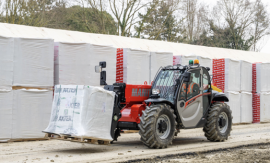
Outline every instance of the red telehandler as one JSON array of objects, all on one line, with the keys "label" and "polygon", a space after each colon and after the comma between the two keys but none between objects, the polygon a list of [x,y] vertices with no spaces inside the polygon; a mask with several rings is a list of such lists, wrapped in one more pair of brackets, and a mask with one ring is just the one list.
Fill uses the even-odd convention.
[{"label": "red telehandler", "polygon": [[174,137],[182,129],[202,128],[208,140],[213,141],[226,141],[230,135],[232,123],[232,116],[230,108],[225,102],[229,101],[225,94],[213,90],[209,73],[210,68],[206,67],[200,66],[198,60],[191,60],[189,65],[184,65],[168,66],[160,69],[157,74],[153,82],[152,86],[148,85],[133,85],[122,83],[116,83],[112,85],[106,85],[106,71],[102,71],[102,68],[106,68],[106,62],[100,62],[99,66],[96,66],[96,72],[101,73],[101,85],[105,85],[104,89],[116,92],[114,111],[112,117],[111,136],[116,140],[120,135],[120,131],[124,129],[131,130],[138,130],[141,137],[141,141],[149,148],[167,148],[172,142]]}]

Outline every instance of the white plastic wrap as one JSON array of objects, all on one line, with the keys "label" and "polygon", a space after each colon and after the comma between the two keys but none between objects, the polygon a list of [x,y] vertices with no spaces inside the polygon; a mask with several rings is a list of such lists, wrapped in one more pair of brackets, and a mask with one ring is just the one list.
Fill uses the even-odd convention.
[{"label": "white plastic wrap", "polygon": [[173,65],[173,53],[169,52],[153,52],[149,53],[151,54],[151,59],[150,63],[151,73],[150,81],[152,82],[154,79],[157,73],[160,68],[161,67],[165,67],[171,65]]},{"label": "white plastic wrap", "polygon": [[111,126],[114,102],[115,92],[107,91],[102,88],[89,86],[77,85],[56,85],[55,88],[54,98],[50,122],[48,126],[44,131],[46,132],[60,134],[67,134],[78,137],[82,137],[93,138],[101,140],[112,140],[111,134]]},{"label": "white plastic wrap", "polygon": [[209,74],[212,75],[212,71],[213,73],[212,68],[212,64],[213,62],[211,58],[198,56],[197,59],[198,59],[201,66],[208,67],[210,68]]},{"label": "white plastic wrap", "polygon": [[265,92],[270,92],[270,72],[270,63],[256,63],[253,67],[253,92],[258,92],[256,93]]},{"label": "white plastic wrap", "polygon": [[252,100],[252,93],[248,92],[242,92],[241,95],[241,123],[252,123],[253,119],[253,115]]},{"label": "white plastic wrap", "polygon": [[99,61],[100,62],[105,60],[107,65],[105,70],[107,79],[106,78],[107,84],[112,84],[116,82],[116,48],[111,46],[90,44],[86,43],[67,43],[62,42],[58,43],[55,43],[55,77],[54,82],[55,80],[55,85],[59,84],[64,85],[85,85],[100,86],[100,74],[95,72],[95,66],[99,65]]},{"label": "white plastic wrap", "polygon": [[229,59],[213,59],[213,83],[215,83],[219,89],[220,89],[224,92],[231,91],[240,92],[240,80],[241,76],[240,71],[241,64],[240,66],[240,61]]},{"label": "white plastic wrap", "polygon": [[0,55],[1,53],[0,62],[0,90],[10,90],[12,89],[13,75],[13,66],[14,48],[14,38],[2,37],[0,35]]},{"label": "white plastic wrap", "polygon": [[126,48],[124,49],[123,50],[123,79],[124,83],[131,84],[139,84],[137,85],[146,84],[150,84],[150,80],[149,82],[150,76],[150,52],[141,50],[131,49]]},{"label": "white plastic wrap", "polygon": [[111,127],[112,119],[114,104],[115,93],[111,91],[106,91],[105,89],[96,87],[85,87],[85,88],[84,100],[81,117],[82,116],[81,120],[82,128],[84,129],[84,133],[83,133],[79,136],[83,137],[87,137],[97,139],[107,140],[109,141],[114,139],[111,136]]},{"label": "white plastic wrap", "polygon": [[173,63],[174,65],[178,64],[185,65],[189,65],[189,61],[192,60],[198,59],[196,58],[198,57],[194,54],[189,54],[191,55],[183,55],[177,56],[173,56],[173,60],[174,58]]},{"label": "white plastic wrap", "polygon": [[260,95],[260,122],[270,122],[270,92],[261,92]]},{"label": "white plastic wrap", "polygon": [[42,133],[42,130],[46,127],[49,122],[52,103],[53,92],[48,90],[38,90],[34,89],[30,90],[20,89],[22,90],[14,90],[13,93],[13,98],[12,121],[12,139],[29,138],[44,138],[44,133]]},{"label": "white plastic wrap", "polygon": [[116,50],[117,49],[112,46],[105,45],[101,45],[91,44],[90,46],[91,48],[91,52],[90,67],[91,68],[87,70],[90,71],[91,75],[91,78],[90,83],[84,84],[87,85],[96,86],[100,86],[100,74],[95,72],[95,66],[99,65],[99,62],[104,61],[106,62],[106,68],[103,70],[106,71],[106,81],[108,85],[111,85],[116,82],[116,57],[117,59],[116,52],[117,54]]},{"label": "white plastic wrap", "polygon": [[237,124],[241,122],[241,104],[240,106],[241,96],[239,92],[228,91],[230,92],[226,92],[227,97],[229,98],[229,102],[226,103],[229,105],[232,112],[233,120],[232,119],[233,124]]},{"label": "white plastic wrap", "polygon": [[18,38],[14,38],[15,42],[14,47],[16,47],[14,53],[14,81],[13,85],[16,86],[34,87],[38,87],[42,88],[51,87],[54,85],[53,80],[54,62],[53,64],[54,56],[54,44],[52,39],[48,39]]},{"label": "white plastic wrap", "polygon": [[239,71],[241,66],[240,65],[240,61],[236,60],[229,59],[225,59],[225,92],[230,91],[240,91],[240,71]]},{"label": "white plastic wrap", "polygon": [[12,115],[13,97],[13,91],[0,91],[0,105],[1,103],[0,112],[0,142],[3,141],[8,141],[10,138],[11,140],[12,130]]},{"label": "white plastic wrap", "polygon": [[57,85],[55,86],[54,97],[51,112],[51,116],[49,125],[44,131],[52,133],[63,134],[77,134],[81,132],[80,120],[81,112],[83,104],[84,90],[84,86],[82,85]]},{"label": "white plastic wrap", "polygon": [[240,85],[241,87],[240,91],[251,92],[252,92],[252,63],[244,61],[240,61],[241,67],[240,71],[241,69],[240,76],[241,74],[240,83],[241,81]]}]

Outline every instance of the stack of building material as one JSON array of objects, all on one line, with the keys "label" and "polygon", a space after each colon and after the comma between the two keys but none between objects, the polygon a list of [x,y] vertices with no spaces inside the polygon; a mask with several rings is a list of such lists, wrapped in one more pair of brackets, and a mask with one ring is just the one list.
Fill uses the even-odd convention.
[{"label": "stack of building material", "polygon": [[234,118],[232,123],[240,123],[241,118],[240,115],[241,115],[240,104],[239,102],[241,98],[240,89],[240,71],[239,71],[241,66],[240,61],[229,59],[225,58],[227,59],[213,59],[213,84],[217,86],[217,88],[221,89],[223,92],[229,96],[229,100],[228,104],[230,105],[230,109],[232,110],[232,114]]},{"label": "stack of building material", "polygon": [[269,97],[270,91],[270,82],[269,84],[270,76],[269,72],[270,70],[270,63],[254,63],[252,66],[252,83],[253,103],[253,121],[254,123],[265,122],[270,122],[270,110],[268,104],[270,100],[270,95]]},{"label": "stack of building material", "polygon": [[52,39],[24,38],[15,38],[14,45],[15,48],[14,53],[14,73],[13,90],[12,123],[12,134],[11,139],[16,139],[43,138],[45,136],[40,132],[48,122],[48,118],[50,117],[50,107],[52,104],[52,98],[53,94],[52,89],[54,85],[53,78],[54,64],[53,60],[54,48],[54,43]]},{"label": "stack of building material", "polygon": [[6,141],[10,139],[11,138],[12,126],[12,104],[13,94],[12,90],[13,76],[13,67],[14,47],[14,38],[2,37],[0,35],[0,55],[1,53],[0,62],[1,67],[0,70],[0,101],[1,105],[0,110],[0,141]]},{"label": "stack of building material", "polygon": [[161,67],[165,67],[168,66],[173,65],[173,53],[169,52],[151,52],[150,55],[151,53],[150,66],[150,78],[151,84],[154,79],[156,75]]},{"label": "stack of building material", "polygon": [[148,51],[139,50],[135,49],[123,48],[125,49],[118,49],[117,54],[117,82],[119,83],[123,82],[129,84],[141,85],[144,84],[150,84],[150,52]]},{"label": "stack of building material", "polygon": [[25,89],[21,89],[19,90],[14,90],[13,93],[13,99],[12,122],[12,139],[22,139],[33,138],[44,138],[44,133],[41,132],[47,125],[49,121],[52,102],[53,93],[51,90]]},{"label": "stack of building material", "polygon": [[0,142],[3,141],[8,141],[10,138],[11,140],[12,132],[12,113],[13,91],[11,90],[2,91],[4,90],[0,91],[0,105],[1,103],[0,112]]},{"label": "stack of building material", "polygon": [[95,72],[95,66],[99,65],[99,62],[106,61],[107,66],[105,70],[106,72],[107,80],[106,80],[108,84],[113,84],[116,80],[116,48],[111,46],[90,44],[86,43],[68,43],[60,42],[55,44],[55,55],[54,53],[55,67],[54,84],[57,85],[59,84],[64,85],[85,85],[100,86],[100,74]]},{"label": "stack of building material", "polygon": [[10,38],[0,37],[0,51],[1,55],[0,62],[1,68],[0,70],[1,74],[0,81],[0,99],[1,103],[0,112],[0,129],[0,139],[6,141],[20,139],[18,140],[33,138],[35,139],[40,138],[44,138],[44,134],[40,132],[48,122],[50,107],[52,103],[53,73],[53,39],[40,39],[18,38]]},{"label": "stack of building material", "polygon": [[77,138],[84,138],[101,140],[108,141],[112,141],[111,132],[111,127],[113,112],[114,101],[115,93],[111,91],[107,91],[101,88],[97,87],[78,85],[56,85],[55,88],[53,105],[51,113],[51,119],[48,127],[43,131],[60,135],[70,135]]},{"label": "stack of building material", "polygon": [[241,101],[241,123],[252,123],[253,119],[252,102],[252,63],[245,61],[241,61],[240,76],[241,76],[240,80],[241,84],[240,83]]},{"label": "stack of building material", "polygon": [[183,55],[173,56],[173,65],[181,64],[182,65],[189,65],[189,61],[192,60],[198,59],[197,58],[197,56],[193,54],[189,54],[191,55]]},{"label": "stack of building material", "polygon": [[211,58],[198,56],[197,59],[198,59],[201,66],[205,67],[209,67],[210,69],[209,74],[212,75],[213,70],[212,69],[213,65],[212,67],[213,63],[213,62]]}]

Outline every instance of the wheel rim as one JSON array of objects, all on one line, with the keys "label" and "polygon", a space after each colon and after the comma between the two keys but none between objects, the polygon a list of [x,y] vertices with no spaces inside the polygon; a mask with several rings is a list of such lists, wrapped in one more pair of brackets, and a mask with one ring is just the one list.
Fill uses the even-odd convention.
[{"label": "wheel rim", "polygon": [[224,112],[222,112],[219,116],[218,122],[218,126],[219,130],[222,134],[226,132],[229,124],[228,117],[226,113]]},{"label": "wheel rim", "polygon": [[165,139],[169,136],[171,128],[171,125],[170,120],[168,116],[163,114],[163,115],[160,116],[157,121],[156,128],[156,132],[160,139]]}]

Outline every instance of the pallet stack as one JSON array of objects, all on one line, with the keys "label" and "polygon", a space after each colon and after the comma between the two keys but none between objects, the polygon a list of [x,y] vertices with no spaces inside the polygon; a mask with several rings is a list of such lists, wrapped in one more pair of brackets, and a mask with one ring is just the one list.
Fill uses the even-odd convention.
[{"label": "pallet stack", "polygon": [[150,53],[151,52],[142,50],[126,48],[121,48],[117,49],[117,66],[116,64],[117,69],[116,73],[115,73],[117,77],[116,82],[119,83],[123,82],[129,84],[142,85],[146,84],[144,85],[150,84]]},{"label": "pallet stack", "polygon": [[254,63],[252,66],[252,87],[253,99],[252,103],[253,107],[253,123],[268,122],[270,122],[270,102],[269,104],[270,98],[270,82],[269,84],[270,76],[269,72],[270,70],[270,63]]},{"label": "pallet stack", "polygon": [[240,103],[241,109],[240,107],[241,112],[240,121],[242,123],[252,123],[253,119],[252,110],[252,63],[245,61],[241,61],[240,74],[240,90],[241,98]]},{"label": "pallet stack", "polygon": [[105,68],[107,78],[106,80],[109,85],[113,84],[116,80],[116,48],[106,45],[100,45],[85,43],[78,43],[56,42],[55,44],[54,57],[55,66],[54,71],[54,85],[83,85],[100,86],[100,74],[95,72],[95,66],[99,65],[99,62],[106,61],[106,70]]},{"label": "pallet stack", "polygon": [[229,99],[230,99],[228,103],[232,111],[233,121],[234,125],[241,122],[241,106],[239,101],[241,100],[240,87],[240,61],[225,58],[223,59],[213,59],[213,83],[226,94]]},{"label": "pallet stack", "polygon": [[3,142],[9,141],[34,140],[45,138],[41,131],[47,125],[50,114],[50,110],[52,102],[53,72],[53,40],[49,39],[11,38],[0,37],[0,42],[1,56],[0,63],[1,67],[0,71],[3,71],[0,82],[0,100],[3,104],[0,108],[0,131],[0,140]]}]

